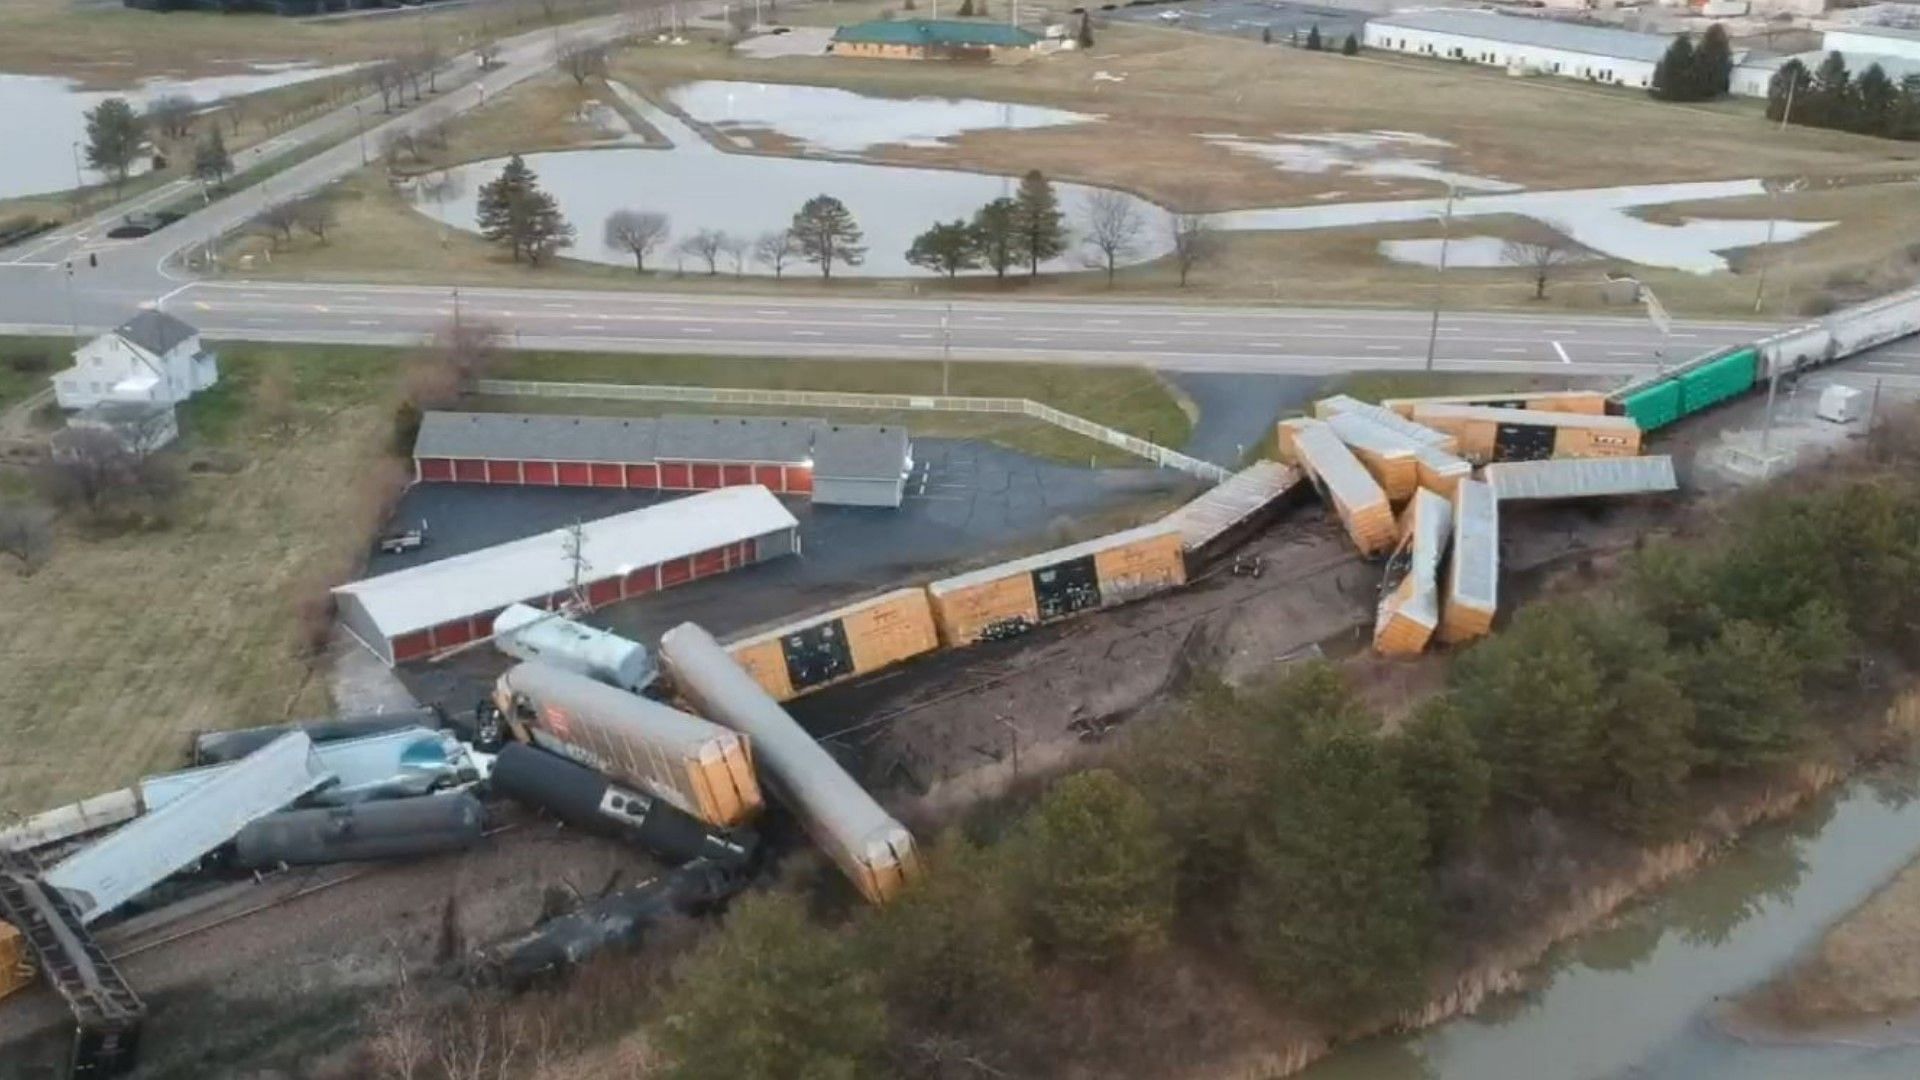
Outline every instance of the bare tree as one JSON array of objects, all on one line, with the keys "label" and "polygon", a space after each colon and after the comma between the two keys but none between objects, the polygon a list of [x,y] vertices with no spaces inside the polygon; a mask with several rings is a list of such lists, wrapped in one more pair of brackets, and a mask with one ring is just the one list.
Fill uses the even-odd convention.
[{"label": "bare tree", "polygon": [[322,244],[326,243],[329,232],[338,221],[338,213],[333,198],[325,193],[314,193],[294,201],[291,205],[292,214],[298,226]]},{"label": "bare tree", "polygon": [[471,392],[475,382],[485,377],[498,362],[508,334],[501,326],[483,319],[455,318],[440,325],[429,338],[423,358],[453,372],[459,393]]},{"label": "bare tree", "polygon": [[449,147],[454,127],[454,119],[444,108],[436,106],[425,115],[418,131],[417,139],[420,144],[444,151]]},{"label": "bare tree", "polygon": [[405,81],[404,68],[399,60],[389,59],[371,64],[367,70],[366,77],[369,83],[381,95],[383,112],[391,112],[395,104],[403,101]]},{"label": "bare tree", "polygon": [[197,108],[193,98],[182,94],[167,94],[153,100],[146,107],[147,119],[152,128],[164,137],[176,140],[186,138],[191,132]]},{"label": "bare tree", "polygon": [[781,278],[785,265],[797,256],[798,249],[790,230],[776,230],[763,233],[754,241],[753,254],[755,260],[769,267],[777,279]]},{"label": "bare tree", "polygon": [[20,576],[30,576],[45,564],[52,551],[53,537],[51,514],[42,508],[23,502],[0,502],[0,552],[18,559]]},{"label": "bare tree", "polygon": [[743,274],[745,262],[752,245],[746,237],[724,232],[721,235],[720,249],[730,260],[734,274],[737,278]]},{"label": "bare tree", "polygon": [[253,417],[262,430],[274,435],[284,435],[292,430],[297,416],[294,388],[286,366],[283,362],[268,367],[254,384],[251,397]]},{"label": "bare tree", "polygon": [[1570,241],[1557,233],[1542,233],[1534,236],[1504,241],[1502,248],[1502,261],[1508,265],[1524,268],[1528,272],[1534,286],[1534,299],[1545,299],[1550,281],[1559,275],[1565,267],[1577,259],[1578,253]]},{"label": "bare tree", "polygon": [[414,132],[406,129],[394,129],[382,135],[380,145],[381,158],[391,167],[399,165],[403,160],[419,162],[422,158],[417,137]]},{"label": "bare tree", "polygon": [[1210,215],[1196,212],[1168,212],[1168,228],[1179,279],[1179,286],[1184,288],[1193,269],[1217,256],[1219,248],[1219,238]]},{"label": "bare tree", "polygon": [[136,431],[117,431],[94,427],[66,428],[55,436],[53,452],[41,467],[37,478],[43,495],[56,506],[78,507],[98,519],[116,504],[131,496],[146,496],[157,510],[179,489],[179,476],[170,466],[145,452],[153,443],[152,435]]},{"label": "bare tree", "polygon": [[254,219],[256,225],[267,232],[272,239],[273,246],[277,247],[280,243],[290,241],[294,230],[299,226],[299,217],[294,202],[284,202],[267,206]]},{"label": "bare tree", "polygon": [[718,258],[726,241],[726,234],[716,229],[702,229],[683,239],[679,246],[681,253],[704,260],[709,276],[717,274]]},{"label": "bare tree", "polygon": [[1118,263],[1134,253],[1145,224],[1136,200],[1124,193],[1113,190],[1097,190],[1086,197],[1083,209],[1086,243],[1094,250],[1089,265],[1105,268],[1108,284],[1112,284]]},{"label": "bare tree", "polygon": [[607,246],[629,251],[635,259],[637,273],[643,273],[645,259],[669,236],[670,224],[666,214],[635,209],[621,209],[609,214],[604,226],[604,240]]},{"label": "bare tree", "polygon": [[560,45],[558,55],[558,66],[582,88],[590,78],[605,75],[607,70],[607,50],[602,44],[585,39],[575,39]]}]

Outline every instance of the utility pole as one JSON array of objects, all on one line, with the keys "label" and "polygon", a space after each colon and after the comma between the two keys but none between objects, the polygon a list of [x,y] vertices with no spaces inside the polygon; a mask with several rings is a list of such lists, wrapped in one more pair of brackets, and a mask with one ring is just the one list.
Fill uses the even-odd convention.
[{"label": "utility pole", "polygon": [[1768,185],[1769,209],[1766,237],[1756,287],[1753,310],[1757,315],[1762,309],[1767,274],[1774,256],[1775,233],[1779,216],[1779,196],[1784,192],[1798,191],[1801,181],[1795,180],[1781,188]]},{"label": "utility pole", "polygon": [[456,340],[458,339],[461,322],[461,312],[458,286],[452,286],[453,327]]},{"label": "utility pole", "polygon": [[941,319],[942,349],[942,382],[941,393],[943,397],[950,395],[950,366],[951,324],[952,304],[948,303]]},{"label": "utility pole", "polygon": [[1780,127],[1781,132],[1785,132],[1788,125],[1791,111],[1799,84],[1801,79],[1797,75],[1789,84],[1788,94],[1784,104]]},{"label": "utility pole", "polygon": [[1441,312],[1445,274],[1450,236],[1451,218],[1456,189],[1449,183],[1442,219],[1443,234],[1439,255],[1435,289],[1425,361],[1425,370],[1431,373],[1434,369],[1437,341],[1438,324]]},{"label": "utility pole", "polygon": [[64,266],[67,296],[69,308],[71,337],[76,352],[80,345],[77,315],[77,305],[75,297],[74,270],[72,259],[68,258],[65,262]]},{"label": "utility pole", "polygon": [[363,166],[369,165],[369,158],[366,143],[364,117],[362,105],[356,101],[353,105],[356,118],[356,126],[361,158]]}]

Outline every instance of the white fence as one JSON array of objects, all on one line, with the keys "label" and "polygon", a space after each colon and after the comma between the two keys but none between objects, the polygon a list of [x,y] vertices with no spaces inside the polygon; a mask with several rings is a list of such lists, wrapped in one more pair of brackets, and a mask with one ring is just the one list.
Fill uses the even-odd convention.
[{"label": "white fence", "polygon": [[1016,414],[1047,423],[1152,462],[1212,482],[1224,481],[1230,474],[1228,469],[1028,399],[783,390],[505,380],[480,380],[475,389],[487,395],[686,403],[707,406],[742,406],[1002,414]]}]

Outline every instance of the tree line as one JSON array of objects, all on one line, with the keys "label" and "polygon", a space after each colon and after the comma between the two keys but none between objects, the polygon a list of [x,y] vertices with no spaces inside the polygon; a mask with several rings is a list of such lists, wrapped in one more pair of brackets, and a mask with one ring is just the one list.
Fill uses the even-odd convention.
[{"label": "tree line", "polygon": [[1686,102],[1714,100],[1728,94],[1734,55],[1728,35],[1722,24],[1715,23],[1705,31],[1697,48],[1690,34],[1683,32],[1674,38],[1662,59],[1656,63],[1649,90],[1650,95],[1659,100]]},{"label": "tree line", "polygon": [[[1197,949],[1219,976],[1249,978],[1280,1004],[1337,1032],[1357,1029],[1419,1002],[1464,926],[1506,922],[1487,881],[1564,858],[1565,829],[1585,829],[1636,844],[1672,836],[1692,818],[1695,783],[1791,763],[1836,741],[1816,703],[1858,691],[1866,656],[1910,655],[1920,636],[1905,607],[1920,584],[1920,484],[1910,472],[1918,444],[1902,449],[1897,467],[1857,471],[1822,489],[1770,491],[1743,500],[1706,536],[1648,541],[1601,592],[1529,605],[1501,632],[1459,654],[1443,688],[1389,731],[1332,664],[1306,664],[1244,691],[1202,681],[1173,715],[1141,731],[1102,767],[1060,779],[1010,821],[948,832],[928,845],[929,872],[892,905],[830,928],[813,919],[798,893],[750,895],[681,963],[660,1007],[656,1035],[674,1076],[779,1075],[1044,1075],[1117,1039],[1128,1053],[1172,1052],[1114,1025],[1099,1042],[1083,1039],[1081,999],[1141,977],[1141,963],[1174,945]],[[1511,894],[1532,894],[1539,881],[1510,881]]]},{"label": "tree line", "polygon": [[1840,51],[1830,52],[1813,73],[1797,59],[1787,61],[1769,81],[1767,115],[1770,120],[1912,141],[1920,138],[1920,74],[1910,74],[1895,83],[1878,63],[1871,64],[1855,78]]}]

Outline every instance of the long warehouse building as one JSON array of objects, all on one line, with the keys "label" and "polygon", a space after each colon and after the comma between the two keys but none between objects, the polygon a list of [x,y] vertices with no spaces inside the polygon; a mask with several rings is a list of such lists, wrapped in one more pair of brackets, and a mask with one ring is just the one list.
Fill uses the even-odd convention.
[{"label": "long warehouse building", "polygon": [[[490,635],[494,616],[511,604],[554,606],[572,599],[575,565],[568,553],[569,529],[561,529],[351,583],[333,590],[342,624],[388,665],[418,659]],[[580,585],[589,610],[799,551],[798,521],[765,487],[754,485],[712,491],[584,523],[581,529],[581,560],[587,568]]]},{"label": "long warehouse building", "polygon": [[897,425],[846,424],[801,418],[673,415],[656,418],[437,412],[424,415],[413,451],[416,481],[661,490],[708,490],[756,483],[778,494],[807,495],[818,505],[898,507],[913,463],[909,432]]}]

